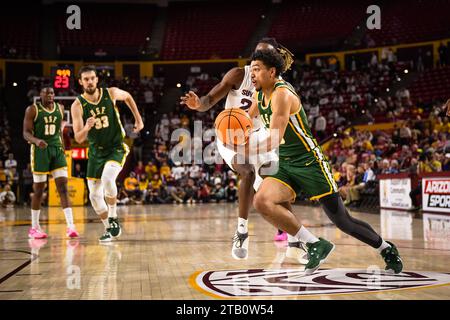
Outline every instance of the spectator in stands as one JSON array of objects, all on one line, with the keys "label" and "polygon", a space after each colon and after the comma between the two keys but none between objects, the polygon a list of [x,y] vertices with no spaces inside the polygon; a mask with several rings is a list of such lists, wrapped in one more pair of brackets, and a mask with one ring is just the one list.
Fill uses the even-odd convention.
[{"label": "spectator in stands", "polygon": [[129,177],[126,178],[124,182],[124,188],[129,198],[134,201],[141,199],[141,192],[139,188],[139,183],[136,177],[136,175],[134,171],[130,172]]},{"label": "spectator in stands", "polygon": [[229,184],[228,185],[225,190],[225,195],[227,202],[235,202],[237,199],[237,189],[235,185],[235,180],[230,180]]},{"label": "spectator in stands", "polygon": [[358,165],[356,174],[354,178],[354,182],[352,186],[347,186],[349,187],[343,190],[346,192],[346,199],[344,202],[345,206],[350,204],[354,201],[358,201],[360,200],[359,191],[364,188],[365,184],[364,179],[364,167],[361,163],[360,165]]},{"label": "spectator in stands", "polygon": [[5,162],[4,165],[6,170],[10,170],[12,168],[17,168],[17,162],[14,158],[14,155],[11,153],[9,153],[8,158]]},{"label": "spectator in stands", "polygon": [[190,180],[189,178],[186,187],[185,185],[184,191],[185,193],[183,199],[183,203],[196,203],[196,199],[195,199],[197,192],[197,188],[195,185],[194,180],[190,178]]},{"label": "spectator in stands", "polygon": [[220,201],[225,199],[225,190],[220,182],[218,183],[216,183],[214,187],[211,191],[211,199],[215,200],[216,202],[220,202]]},{"label": "spectator in stands", "polygon": [[339,192],[343,198],[345,201],[348,197],[348,193],[349,189],[355,185],[356,171],[355,166],[351,164],[347,164],[346,169],[346,184],[339,188]]},{"label": "spectator in stands", "polygon": [[207,182],[203,181],[200,181],[197,195],[198,200],[203,203],[208,203],[210,200],[211,194],[211,190]]},{"label": "spectator in stands", "polygon": [[390,166],[389,171],[390,174],[398,174],[399,172],[399,164],[397,160],[396,159],[392,159],[390,162]]},{"label": "spectator in stands", "polygon": [[146,173],[146,171],[142,161],[138,161],[138,163],[134,170],[134,172],[136,176],[136,177],[140,178],[141,175]]},{"label": "spectator in stands", "polygon": [[410,143],[412,136],[412,132],[409,126],[409,122],[405,121],[399,131],[400,143],[403,145],[407,145]]},{"label": "spectator in stands", "polygon": [[160,169],[160,175],[163,179],[167,179],[171,174],[171,169],[169,165],[168,165],[166,161],[164,161]]},{"label": "spectator in stands", "polygon": [[153,174],[158,173],[158,169],[156,165],[153,161],[148,161],[147,165],[145,167],[145,173],[149,176],[153,176]]},{"label": "spectator in stands", "polygon": [[323,113],[319,113],[319,116],[316,118],[315,127],[314,127],[319,141],[323,140],[325,136],[326,132],[326,127],[327,123],[325,117],[321,114]]},{"label": "spectator in stands", "polygon": [[3,191],[0,194],[0,206],[4,208],[10,208],[14,207],[15,201],[16,203],[16,198],[15,194],[11,191],[11,186],[8,184],[6,184]]},{"label": "spectator in stands", "polygon": [[146,173],[141,173],[139,176],[139,189],[141,192],[141,198],[140,200],[146,199],[148,187],[149,183],[148,178]]}]

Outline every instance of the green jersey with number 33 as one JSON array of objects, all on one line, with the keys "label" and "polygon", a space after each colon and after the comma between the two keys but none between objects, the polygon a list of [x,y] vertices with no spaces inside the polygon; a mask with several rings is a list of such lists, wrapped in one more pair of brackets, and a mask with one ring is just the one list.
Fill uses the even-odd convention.
[{"label": "green jersey with number 33", "polygon": [[110,96],[108,88],[100,88],[100,97],[97,103],[87,100],[83,95],[79,95],[78,98],[82,106],[83,116],[84,123],[89,118],[94,116],[96,120],[95,124],[88,133],[88,139],[90,147],[101,149],[109,149],[122,146],[125,135],[125,130],[124,130],[120,120],[120,116],[117,108]]}]

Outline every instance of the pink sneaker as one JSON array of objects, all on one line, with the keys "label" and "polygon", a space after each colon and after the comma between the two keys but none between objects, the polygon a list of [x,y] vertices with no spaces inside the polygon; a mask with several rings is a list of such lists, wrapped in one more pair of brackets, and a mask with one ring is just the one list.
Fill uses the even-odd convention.
[{"label": "pink sneaker", "polygon": [[32,239],[43,239],[48,237],[48,235],[43,231],[39,229],[34,228],[30,228],[28,233],[28,237]]},{"label": "pink sneaker", "polygon": [[73,228],[67,228],[66,235],[70,238],[78,238],[79,236],[78,232]]},{"label": "pink sneaker", "polygon": [[283,231],[282,233],[278,233],[277,231],[277,235],[276,233],[274,240],[277,241],[286,241],[288,237],[287,238],[287,233]]}]

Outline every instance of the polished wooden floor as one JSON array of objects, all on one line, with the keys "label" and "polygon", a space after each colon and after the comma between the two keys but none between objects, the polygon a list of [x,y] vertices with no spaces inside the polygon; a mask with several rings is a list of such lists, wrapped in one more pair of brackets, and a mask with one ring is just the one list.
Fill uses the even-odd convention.
[{"label": "polished wooden floor", "polygon": [[[335,242],[337,248],[319,271],[327,274],[328,279],[340,279],[311,290],[306,294],[300,289],[306,281],[301,266],[285,259],[286,242],[273,242],[274,229],[255,212],[251,213],[249,226],[250,242],[249,258],[240,262],[231,257],[231,240],[236,226],[237,204],[196,204],[188,205],[123,206],[117,209],[123,224],[123,233],[120,239],[108,245],[100,245],[97,239],[104,228],[90,207],[74,207],[75,222],[81,235],[79,240],[67,240],[62,211],[58,208],[45,208],[41,214],[42,225],[49,234],[48,240],[30,240],[26,237],[30,222],[29,208],[0,209],[0,299],[213,299],[217,298],[308,299],[450,299],[450,217],[439,215],[417,215],[396,211],[384,211],[380,214],[352,213],[357,217],[369,222],[383,237],[396,243],[402,255],[406,271],[396,282],[414,278],[415,284],[425,281],[427,285],[411,286],[406,282],[400,287],[384,287],[355,290],[347,287],[331,288],[343,279],[361,279],[353,275],[378,268],[382,270],[384,265],[377,252],[336,229],[318,207],[295,206],[295,211],[312,232]],[[303,278],[302,282],[290,281]]]}]

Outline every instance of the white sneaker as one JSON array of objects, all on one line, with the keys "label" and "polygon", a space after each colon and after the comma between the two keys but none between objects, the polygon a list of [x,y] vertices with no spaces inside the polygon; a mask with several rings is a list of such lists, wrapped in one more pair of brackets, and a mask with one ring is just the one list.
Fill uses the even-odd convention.
[{"label": "white sneaker", "polygon": [[300,242],[290,242],[289,241],[288,246],[286,253],[286,258],[288,258],[292,259],[297,263],[304,265],[308,264],[308,256],[307,252],[303,246],[304,245]]},{"label": "white sneaker", "polygon": [[247,259],[248,257],[248,251],[249,241],[248,232],[243,234],[236,231],[236,232],[233,238],[232,255],[233,258],[239,260]]}]

